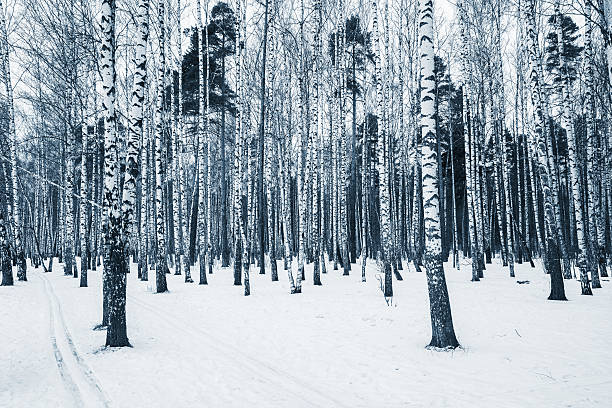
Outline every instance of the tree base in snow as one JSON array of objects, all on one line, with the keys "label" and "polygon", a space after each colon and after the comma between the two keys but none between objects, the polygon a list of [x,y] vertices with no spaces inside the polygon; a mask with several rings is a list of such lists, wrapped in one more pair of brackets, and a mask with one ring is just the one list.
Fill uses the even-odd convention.
[{"label": "tree base in snow", "polygon": [[561,269],[561,263],[559,257],[559,250],[557,244],[554,239],[548,239],[547,246],[547,252],[545,262],[545,267],[550,276],[551,290],[548,300],[567,301],[564,288],[563,276]]}]

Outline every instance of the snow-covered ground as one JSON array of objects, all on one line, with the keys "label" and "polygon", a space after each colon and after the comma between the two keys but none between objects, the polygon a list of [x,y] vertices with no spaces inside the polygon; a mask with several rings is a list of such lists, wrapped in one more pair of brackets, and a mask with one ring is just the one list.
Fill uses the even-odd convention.
[{"label": "snow-covered ground", "polygon": [[[321,287],[313,287],[310,264],[302,294],[290,296],[286,273],[279,267],[280,282],[270,282],[270,277],[251,269],[252,295],[242,296],[243,288],[233,286],[232,270],[217,268],[206,286],[183,283],[183,276],[168,275],[169,293],[154,294],[154,272],[149,282],[138,282],[135,272],[129,275],[127,305],[128,335],[134,348],[104,349],[105,332],[91,330],[101,319],[100,272],[89,272],[90,288],[78,288],[79,280],[63,276],[61,266],[55,263],[54,273],[29,270],[29,282],[0,288],[0,407],[66,407],[70,406],[153,407],[612,407],[612,353],[609,342],[612,335],[612,290],[607,278],[591,298],[580,295],[579,281],[565,281],[568,302],[547,302],[549,281],[540,268],[530,269],[528,264],[517,265],[517,277],[513,279],[499,264],[488,265],[482,282],[470,282],[470,265],[463,264],[461,271],[446,268],[456,334],[463,348],[447,353],[424,349],[431,337],[425,274],[405,269],[402,282],[394,281],[395,296],[390,307],[385,303],[376,278],[376,265],[371,261],[365,284],[357,266],[347,278],[329,266]],[[517,280],[530,280],[530,284],[517,284]]]}]

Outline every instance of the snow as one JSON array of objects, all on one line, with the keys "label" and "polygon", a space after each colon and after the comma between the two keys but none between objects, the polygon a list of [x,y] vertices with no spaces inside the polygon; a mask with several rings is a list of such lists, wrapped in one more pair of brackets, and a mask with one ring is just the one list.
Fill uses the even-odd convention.
[{"label": "snow", "polygon": [[[154,281],[139,282],[135,264],[128,279],[128,335],[133,348],[104,349],[105,332],[91,330],[101,319],[100,270],[89,273],[90,288],[78,288],[79,280],[64,276],[56,262],[53,274],[29,269],[29,282],[16,282],[15,288],[0,287],[0,407],[101,406],[124,407],[188,407],[195,406],[218,407],[391,407],[612,407],[611,380],[612,354],[610,350],[612,292],[606,279],[592,297],[581,296],[579,281],[565,281],[568,302],[547,302],[549,277],[525,264],[516,266],[517,278],[509,278],[507,269],[496,263],[487,266],[484,280],[471,283],[471,269],[465,262],[459,272],[445,265],[456,333],[463,348],[448,353],[424,349],[430,338],[429,310],[425,274],[404,268],[402,282],[394,281],[393,306],[387,306],[378,285],[375,262],[369,261],[366,284],[361,282],[361,266],[354,266],[348,278],[329,264],[321,287],[312,286],[312,265],[308,265],[302,294],[290,295],[287,276],[279,262],[279,282],[271,282],[269,275],[260,275],[251,267],[251,297],[242,297],[243,287],[233,286],[233,269],[216,266],[214,275],[208,275],[208,286],[183,283],[184,276],[167,275],[170,293],[155,294]],[[52,346],[50,321],[65,368],[64,381],[60,375]],[[70,376],[76,389],[67,386],[66,375]],[[517,284],[516,280],[530,280],[530,284]],[[78,353],[73,354],[69,338]]]}]

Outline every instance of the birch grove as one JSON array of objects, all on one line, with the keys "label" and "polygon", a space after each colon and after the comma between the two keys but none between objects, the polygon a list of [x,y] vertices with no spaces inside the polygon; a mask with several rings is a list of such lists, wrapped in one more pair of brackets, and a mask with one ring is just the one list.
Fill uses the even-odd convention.
[{"label": "birch grove", "polygon": [[50,272],[57,263],[85,289],[102,276],[101,324],[108,346],[129,346],[126,314],[128,275],[132,270],[147,285],[155,293],[174,291],[171,273],[182,275],[180,285],[198,281],[202,292],[219,290],[213,281],[226,280],[245,296],[258,294],[258,275],[265,275],[280,290],[307,298],[333,274],[375,285],[386,305],[392,305],[404,276],[425,271],[430,307],[433,349],[459,348],[451,312],[452,295],[445,278],[469,272],[470,286],[483,285],[499,263],[514,281],[523,262],[549,275],[549,300],[562,301],[573,295],[565,283],[578,278],[582,295],[595,295],[606,282],[612,263],[612,6],[610,0],[548,1],[459,0],[440,19],[437,9],[444,0],[326,1],[90,0],[44,1],[22,0],[21,19],[13,21],[8,5],[0,1],[0,73],[3,83],[0,110],[0,266],[3,286],[13,286],[13,268],[19,281],[26,281],[39,266]]}]

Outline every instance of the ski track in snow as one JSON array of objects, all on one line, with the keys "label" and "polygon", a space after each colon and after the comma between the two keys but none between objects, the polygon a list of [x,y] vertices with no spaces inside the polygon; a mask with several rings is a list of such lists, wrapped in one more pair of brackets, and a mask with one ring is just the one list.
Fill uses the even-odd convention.
[{"label": "ski track in snow", "polygon": [[[207,348],[214,349],[216,353],[215,358],[223,357],[230,364],[223,364],[224,367],[240,367],[240,371],[246,368],[254,377],[265,378],[267,385],[273,385],[273,388],[285,390],[288,395],[301,400],[310,406],[317,407],[349,407],[339,400],[319,390],[321,383],[314,386],[286,371],[273,366],[262,360],[253,357],[230,345],[224,343],[205,331],[189,325],[186,321],[168,313],[164,310],[132,295],[128,295],[129,299],[138,306],[154,314],[168,325],[173,327],[188,335],[190,339],[196,338],[195,342],[201,345],[204,341]],[[303,391],[308,391],[308,398],[303,397]],[[279,381],[280,378],[287,380],[283,382]],[[182,342],[186,339],[181,337]],[[316,403],[313,399],[317,399]]]},{"label": "ski track in snow", "polygon": [[52,285],[43,273],[37,270],[37,276],[42,280],[49,307],[50,337],[59,372],[68,392],[73,398],[75,407],[99,407],[110,408],[109,398],[103,392],[95,375],[78,353],[66,324],[61,305]]}]

